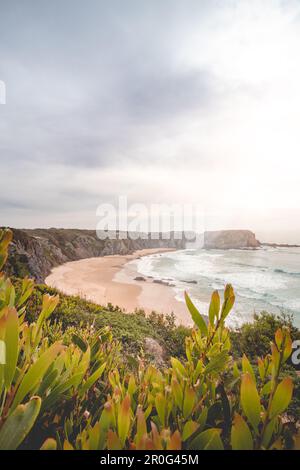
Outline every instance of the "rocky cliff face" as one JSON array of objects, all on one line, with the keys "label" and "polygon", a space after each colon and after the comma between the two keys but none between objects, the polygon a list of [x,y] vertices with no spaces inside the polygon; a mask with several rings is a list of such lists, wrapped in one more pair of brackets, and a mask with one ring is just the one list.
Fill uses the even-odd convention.
[{"label": "rocky cliff face", "polygon": [[256,238],[254,233],[248,230],[223,230],[219,231],[208,231],[204,233],[204,249],[225,249],[252,248],[256,248],[260,246],[260,242]]},{"label": "rocky cliff face", "polygon": [[177,240],[171,234],[170,239],[166,240],[160,239],[156,240],[139,238],[135,240],[129,238],[125,239],[101,240],[97,238],[96,232],[91,230],[63,229],[56,229],[45,229],[25,230],[13,229],[13,242],[10,248],[10,252],[7,264],[5,270],[11,275],[23,277],[27,275],[34,278],[38,282],[43,282],[50,272],[53,267],[64,263],[68,261],[73,261],[85,258],[117,254],[125,255],[131,253],[136,250],[148,248],[173,248],[180,249],[184,248],[185,244],[184,240]]}]

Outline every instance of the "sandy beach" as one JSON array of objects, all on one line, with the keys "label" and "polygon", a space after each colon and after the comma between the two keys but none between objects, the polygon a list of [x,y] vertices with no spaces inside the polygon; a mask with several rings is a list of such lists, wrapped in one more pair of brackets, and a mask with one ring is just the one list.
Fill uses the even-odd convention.
[{"label": "sandy beach", "polygon": [[159,313],[168,314],[175,313],[176,323],[191,326],[190,316],[184,303],[179,301],[175,297],[175,291],[169,286],[153,282],[153,279],[147,278],[142,281],[134,280],[138,275],[134,261],[143,256],[162,253],[171,250],[161,249],[146,249],[137,251],[129,255],[116,255],[85,259],[64,264],[53,269],[45,281],[47,285],[57,288],[62,292],[69,295],[78,295],[105,307],[109,303],[119,306],[126,312],[132,312],[136,309],[143,308],[148,315],[153,310]]}]

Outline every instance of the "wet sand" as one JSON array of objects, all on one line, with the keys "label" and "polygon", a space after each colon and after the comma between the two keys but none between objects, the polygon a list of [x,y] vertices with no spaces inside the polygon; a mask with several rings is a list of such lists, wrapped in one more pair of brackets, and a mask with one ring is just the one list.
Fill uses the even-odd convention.
[{"label": "wet sand", "polygon": [[160,249],[147,249],[137,251],[130,255],[116,255],[85,259],[64,264],[53,269],[51,273],[45,280],[46,284],[59,290],[67,295],[76,295],[104,306],[110,303],[121,308],[126,312],[133,312],[137,309],[144,309],[148,315],[152,310],[166,315],[174,312],[176,323],[191,326],[190,316],[184,303],[179,301],[175,297],[175,291],[169,286],[153,282],[153,279],[147,278],[143,281],[133,280],[139,275],[136,270],[136,260],[142,256],[157,254],[172,250]]}]

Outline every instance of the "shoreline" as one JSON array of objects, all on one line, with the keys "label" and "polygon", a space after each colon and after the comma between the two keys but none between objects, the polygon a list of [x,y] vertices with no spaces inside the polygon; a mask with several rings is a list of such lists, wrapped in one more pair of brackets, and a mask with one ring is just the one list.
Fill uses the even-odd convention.
[{"label": "shoreline", "polygon": [[156,282],[144,276],[144,280],[135,280],[139,275],[135,261],[144,256],[159,255],[166,252],[175,251],[174,249],[152,249],[137,250],[133,254],[123,255],[112,255],[69,262],[52,269],[50,274],[44,281],[49,286],[55,288],[68,295],[76,295],[105,307],[109,303],[120,308],[126,313],[133,313],[138,309],[143,309],[148,315],[153,311],[161,314],[168,315],[172,313],[175,315],[176,323],[186,326],[192,326],[190,315],[185,304],[175,298],[175,293],[171,286]]}]

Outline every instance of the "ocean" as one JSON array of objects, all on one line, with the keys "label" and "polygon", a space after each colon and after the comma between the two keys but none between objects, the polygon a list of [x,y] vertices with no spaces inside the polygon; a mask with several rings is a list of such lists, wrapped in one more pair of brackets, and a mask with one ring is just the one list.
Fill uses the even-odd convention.
[{"label": "ocean", "polygon": [[202,314],[207,314],[211,292],[217,288],[222,295],[226,283],[231,283],[235,289],[236,299],[234,308],[227,320],[229,326],[236,327],[247,321],[252,321],[254,313],[265,311],[276,314],[283,312],[293,315],[295,325],[300,327],[300,248],[279,248],[263,247],[256,250],[203,250],[183,250],[153,255],[139,259],[137,265],[138,272],[142,275],[168,282],[175,291],[177,300],[184,301],[183,293],[186,289]]}]

